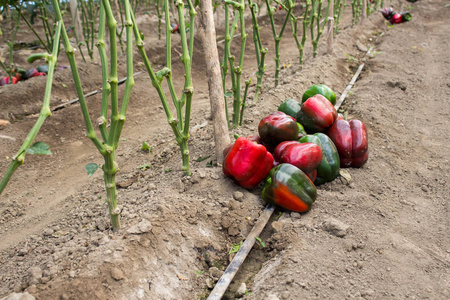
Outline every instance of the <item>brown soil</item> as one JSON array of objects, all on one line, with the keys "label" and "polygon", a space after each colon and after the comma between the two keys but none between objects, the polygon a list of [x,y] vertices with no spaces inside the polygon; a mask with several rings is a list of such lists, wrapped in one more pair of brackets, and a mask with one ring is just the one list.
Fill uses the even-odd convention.
[{"label": "brown soil", "polygon": [[[341,94],[360,62],[364,61],[366,67],[342,107],[348,117],[361,119],[368,127],[370,143],[370,159],[362,169],[348,169],[352,181],[341,178],[318,188],[318,198],[311,211],[301,215],[281,210],[277,211],[261,235],[266,247],[255,246],[231,286],[225,298],[233,299],[238,288],[245,282],[247,289],[245,299],[450,299],[449,180],[449,131],[450,61],[448,9],[444,0],[407,3],[414,18],[411,22],[390,27],[379,13],[375,13],[362,25],[350,29],[349,8],[342,22],[344,29],[336,36],[336,56],[324,56],[325,45],[321,44],[319,58],[311,59],[309,45],[303,71],[299,71],[295,43],[287,32],[282,42],[282,63],[287,67],[282,70],[280,85],[273,89],[273,42],[267,18],[262,19],[264,43],[269,46],[268,65],[262,98],[258,104],[250,102],[243,126],[232,132],[241,135],[256,134],[259,119],[274,111],[286,97],[298,99],[311,84],[324,83]],[[88,179],[83,166],[91,162],[102,163],[102,159],[91,142],[84,136],[85,130],[78,103],[57,111],[45,123],[36,140],[50,144],[53,156],[28,156],[0,198],[0,297],[25,291],[40,299],[204,299],[230,260],[229,249],[246,237],[264,207],[259,188],[249,191],[240,188],[223,175],[221,168],[206,166],[214,157],[200,162],[196,159],[214,154],[213,131],[211,126],[205,68],[201,55],[195,55],[193,68],[195,89],[190,146],[192,177],[182,177],[180,154],[160,103],[147,75],[137,75],[118,156],[119,201],[122,208],[122,230],[118,233],[110,232],[102,174],[98,172]],[[0,88],[0,119],[8,119],[12,124],[0,128],[0,134],[13,137],[16,141],[0,138],[0,173],[4,174],[12,157],[37,119],[45,87],[45,78],[34,78],[16,85]],[[53,86],[52,106],[77,98],[69,70],[57,72]],[[164,64],[164,43],[156,40],[153,23],[147,28],[142,24],[147,49],[157,70]],[[79,63],[85,92],[99,88],[101,84],[99,65]],[[253,43],[248,39],[245,78],[255,71]],[[93,121],[99,116],[100,94],[88,98]],[[174,58],[175,83],[181,83],[182,64]],[[25,61],[30,51],[16,53],[18,65],[29,68]],[[371,59],[356,47],[357,43],[373,48]],[[139,150],[144,140],[154,147],[150,154]],[[136,52],[135,71],[143,69]],[[330,224],[342,230],[339,238],[330,228]],[[32,39],[27,33],[20,33],[23,40]],[[122,62],[120,76],[125,77]],[[61,62],[67,64],[65,57],[60,55]],[[138,167],[149,164],[145,170]]]}]

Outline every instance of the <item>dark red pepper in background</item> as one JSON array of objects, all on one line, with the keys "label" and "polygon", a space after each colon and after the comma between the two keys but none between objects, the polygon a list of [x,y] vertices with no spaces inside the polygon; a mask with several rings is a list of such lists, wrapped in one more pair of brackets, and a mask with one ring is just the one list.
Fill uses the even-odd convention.
[{"label": "dark red pepper in background", "polygon": [[[8,85],[10,81],[9,82],[9,77],[5,77],[1,79],[0,82],[0,86]],[[16,84],[17,83],[17,79],[16,77],[12,77],[12,84]]]},{"label": "dark red pepper in background", "polygon": [[309,98],[301,105],[301,109],[298,113],[296,118],[299,123],[303,125],[306,131],[310,133],[323,132],[327,128],[333,124],[337,118],[337,112],[333,105],[330,101],[320,94],[317,94]]},{"label": "dark red pepper in background", "polygon": [[259,124],[258,129],[259,135],[262,140],[264,145],[266,145],[270,148],[275,147],[280,143],[284,141],[290,141],[297,140],[299,132],[299,128],[296,121],[291,117],[280,111],[277,111],[262,119]]},{"label": "dark red pepper in background", "polygon": [[275,148],[274,155],[275,160],[280,163],[286,163],[291,164],[302,170],[305,174],[309,175],[310,173],[313,178],[314,174],[312,174],[321,163],[323,154],[320,148],[317,144],[311,143],[301,143],[297,141],[286,141],[281,143]]},{"label": "dark red pepper in background", "polygon": [[356,120],[347,121],[342,119],[339,119],[330,127],[327,133],[335,145],[338,150],[340,159],[340,167],[361,167],[368,161],[368,140],[366,127],[363,122]]},{"label": "dark red pepper in background", "polygon": [[248,189],[253,189],[266,177],[272,168],[274,160],[272,155],[268,152],[264,146],[248,140],[247,138],[239,137],[223,161],[223,171],[225,175],[231,178],[242,187]]}]

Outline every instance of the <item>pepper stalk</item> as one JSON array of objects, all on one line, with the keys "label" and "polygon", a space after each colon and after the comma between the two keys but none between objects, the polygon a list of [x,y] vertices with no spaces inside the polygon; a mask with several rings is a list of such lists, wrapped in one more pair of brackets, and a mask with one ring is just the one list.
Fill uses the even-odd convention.
[{"label": "pepper stalk", "polygon": [[[321,36],[327,23],[328,22],[323,22],[323,24],[321,24],[321,20],[320,20],[322,16],[321,13],[323,0],[312,0],[312,8],[310,24],[311,37],[311,41],[313,46],[313,55],[314,59],[317,56],[318,44]],[[326,14],[325,19],[328,18],[329,12],[329,6],[327,6]],[[317,29],[316,37],[314,30]],[[315,22],[315,20],[317,22],[315,27],[314,23]],[[330,1],[335,1],[333,0],[327,0]]]},{"label": "pepper stalk", "polygon": [[[303,16],[298,18],[294,17],[291,16],[291,20],[290,20],[293,33],[292,33],[296,42],[298,50],[299,50],[299,60],[300,70],[302,70],[305,44],[307,39],[307,29],[309,25],[310,19],[310,14],[311,10],[310,8],[311,0],[306,0],[305,3],[304,11]],[[297,32],[298,30],[298,22],[301,18],[302,20],[302,37],[301,42],[299,41]]]},{"label": "pepper stalk", "polygon": [[[166,67],[156,73],[152,67],[144,48],[144,43],[132,13],[132,18],[135,40],[138,49],[151,80],[152,84],[155,88],[159,96],[169,124],[174,132],[175,139],[180,148],[182,157],[182,169],[185,175],[191,175],[189,160],[189,153],[188,146],[190,119],[192,100],[194,89],[192,84],[191,67],[194,37],[194,20],[196,13],[192,2],[188,0],[189,13],[190,17],[190,28],[191,32],[189,46],[187,41],[184,14],[184,4],[182,0],[177,0],[175,4],[177,8],[179,20],[182,51],[182,60],[185,72],[185,81],[182,98],[178,97],[174,88],[172,80],[171,59],[171,32],[169,16],[169,4],[168,0],[164,0],[164,5],[166,17],[166,47],[167,51],[166,62]],[[176,110],[177,118],[174,117],[170,108],[161,84],[165,77],[169,87],[170,94]],[[183,108],[185,105],[185,111],[183,117]]]},{"label": "pepper stalk", "polygon": [[[74,50],[69,41],[67,34],[63,24],[61,30],[65,49],[70,65],[87,131],[86,135],[94,144],[104,159],[104,164],[102,167],[106,189],[109,212],[113,230],[116,231],[120,229],[120,211],[117,205],[116,174],[119,170],[115,155],[122,130],[125,120],[132,87],[134,85],[133,70],[132,31],[133,24],[131,16],[131,8],[128,0],[124,0],[126,33],[127,37],[126,50],[127,77],[125,85],[125,89],[120,110],[118,103],[117,47],[116,34],[116,28],[117,22],[114,17],[109,0],[102,0],[100,7],[100,14],[99,33],[97,46],[99,49],[102,65],[103,86],[102,93],[102,104],[100,117],[97,122],[102,136],[102,141],[98,138],[93,126],[83,91],[74,55]],[[110,56],[109,76],[106,56],[105,43],[105,22],[108,27],[110,43]],[[51,0],[56,14],[57,21],[62,20],[59,4],[57,0]],[[106,119],[109,103],[111,107],[110,128],[108,132],[106,125]]]},{"label": "pepper stalk", "polygon": [[[257,80],[255,93],[253,101],[258,102],[261,91],[262,85],[262,80],[266,67],[265,60],[265,56],[268,50],[267,48],[263,48],[262,45],[260,36],[259,27],[257,20],[256,12],[258,8],[257,4],[252,2],[252,0],[248,0],[248,2],[252,17],[253,29],[253,38],[255,46],[256,58],[258,67],[258,71],[256,72]],[[246,88],[247,90],[247,85]]]},{"label": "pepper stalk", "polygon": [[287,9],[287,13],[281,29],[279,34],[276,33],[275,23],[274,20],[273,16],[275,9],[275,8],[270,6],[269,1],[270,0],[265,0],[268,14],[270,19],[272,30],[273,35],[275,43],[275,60],[276,64],[275,79],[275,87],[279,86],[278,85],[280,66],[280,51],[279,47],[281,39],[285,29],[287,22],[291,16],[291,12],[294,5],[290,2],[292,1],[287,1],[288,5]]},{"label": "pepper stalk", "polygon": [[40,57],[45,57],[49,67],[47,78],[46,85],[42,107],[38,119],[29,133],[21,147],[17,153],[13,158],[8,169],[0,182],[0,196],[16,169],[24,163],[27,149],[31,146],[40,129],[47,118],[51,116],[50,104],[50,100],[53,81],[55,67],[57,62],[57,58],[60,39],[61,30],[63,26],[61,22],[57,22],[56,27],[52,52],[45,55],[40,55]]}]

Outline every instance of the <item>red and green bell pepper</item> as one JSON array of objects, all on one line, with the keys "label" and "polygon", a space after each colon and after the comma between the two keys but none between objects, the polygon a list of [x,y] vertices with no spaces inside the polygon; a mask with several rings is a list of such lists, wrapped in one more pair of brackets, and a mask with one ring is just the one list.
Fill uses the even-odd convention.
[{"label": "red and green bell pepper", "polygon": [[263,199],[266,203],[275,204],[295,212],[304,212],[309,211],[317,196],[317,191],[315,186],[305,173],[298,168],[290,164],[280,164],[272,169],[267,177],[261,194]]},{"label": "red and green bell pepper", "polygon": [[323,132],[327,128],[333,124],[337,118],[337,112],[333,105],[323,95],[317,94],[305,101],[301,106],[301,110],[297,114],[296,118],[299,123],[303,125],[307,132],[313,133],[318,132]]},{"label": "red and green bell pepper", "polygon": [[259,124],[258,129],[259,135],[262,139],[263,143],[269,147],[274,147],[280,143],[284,141],[297,140],[299,132],[299,128],[295,120],[291,117],[280,111],[277,111],[262,119]]},{"label": "red and green bell pepper", "polygon": [[339,118],[329,129],[327,134],[337,147],[340,158],[340,167],[361,167],[368,161],[368,139],[366,127],[360,120],[353,120],[347,121]]},{"label": "red and green bell pepper", "polygon": [[319,94],[323,96],[327,99],[334,105],[336,104],[336,96],[334,92],[327,86],[323,84],[318,84],[320,85],[315,85],[311,86],[307,91],[306,90],[302,97],[302,103],[303,103],[311,97],[315,95]]},{"label": "red and green bell pepper", "polygon": [[313,183],[317,186],[333,180],[339,176],[340,163],[339,154],[337,149],[332,140],[326,135],[322,133],[315,133],[317,134],[304,136],[300,140],[301,143],[313,143],[319,146],[322,152],[322,159],[317,169],[317,176]]},{"label": "red and green bell pepper", "polygon": [[251,141],[244,137],[239,137],[236,141],[231,149],[226,156],[222,165],[224,174],[234,180],[238,184],[244,188],[249,189],[255,188],[267,175],[273,166],[274,159],[272,155],[268,152],[264,146]]}]

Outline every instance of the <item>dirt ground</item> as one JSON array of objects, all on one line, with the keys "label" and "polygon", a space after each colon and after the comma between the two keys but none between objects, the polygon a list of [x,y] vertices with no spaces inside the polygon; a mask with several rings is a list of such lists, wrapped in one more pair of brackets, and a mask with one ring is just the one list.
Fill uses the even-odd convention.
[{"label": "dirt ground", "polygon": [[[304,69],[300,72],[294,40],[287,31],[282,41],[282,72],[279,86],[273,89],[273,41],[267,17],[261,19],[263,43],[269,47],[262,98],[257,104],[250,101],[243,126],[231,132],[241,135],[256,134],[259,120],[274,111],[287,97],[298,99],[311,84],[325,83],[340,95],[360,63],[365,62],[364,70],[341,108],[347,117],[363,120],[369,131],[369,161],[362,169],[347,169],[351,182],[341,177],[318,188],[318,198],[310,212],[302,215],[278,209],[260,236],[266,247],[255,245],[224,299],[450,299],[449,173],[450,59],[448,1],[393,2],[395,9],[409,10],[414,18],[408,23],[389,26],[377,11],[363,25],[351,28],[348,7],[342,23],[343,30],[336,36],[336,55],[325,56],[325,45],[321,44],[318,57],[312,60],[311,47],[307,46]],[[91,162],[102,164],[102,159],[86,136],[78,103],[57,111],[45,123],[36,140],[49,144],[53,154],[49,156],[27,155],[25,164],[18,169],[0,200],[0,297],[25,291],[39,299],[205,299],[233,256],[228,254],[232,246],[245,239],[264,207],[259,188],[249,191],[240,188],[223,175],[221,167],[215,164],[213,135],[204,62],[201,55],[194,55],[193,76],[195,90],[190,144],[192,176],[182,177],[180,154],[158,98],[146,73],[137,76],[118,153],[118,197],[122,210],[122,230],[116,234],[110,230],[102,173],[98,172],[88,179],[83,166]],[[45,78],[34,78],[16,85],[0,87],[0,119],[8,119],[12,124],[0,128],[0,133],[16,140],[0,138],[0,174],[4,174],[12,157],[37,119],[45,87]],[[52,107],[76,98],[70,70],[56,72],[52,96]],[[164,43],[156,40],[154,20],[144,20],[140,27],[146,35],[146,48],[157,70],[164,64]],[[80,63],[80,71],[86,93],[102,87],[99,63]],[[256,69],[253,45],[249,38],[244,77],[252,76]],[[99,116],[100,94],[87,98],[93,120]],[[174,81],[182,84],[182,63],[174,58]],[[16,53],[18,66],[29,68],[25,60],[31,50]],[[153,147],[150,154],[139,150],[145,140]],[[135,72],[144,69],[136,51]],[[26,42],[34,38],[24,30],[19,36]],[[120,63],[120,77],[124,77],[124,63]],[[68,63],[62,54],[61,63]]]}]

